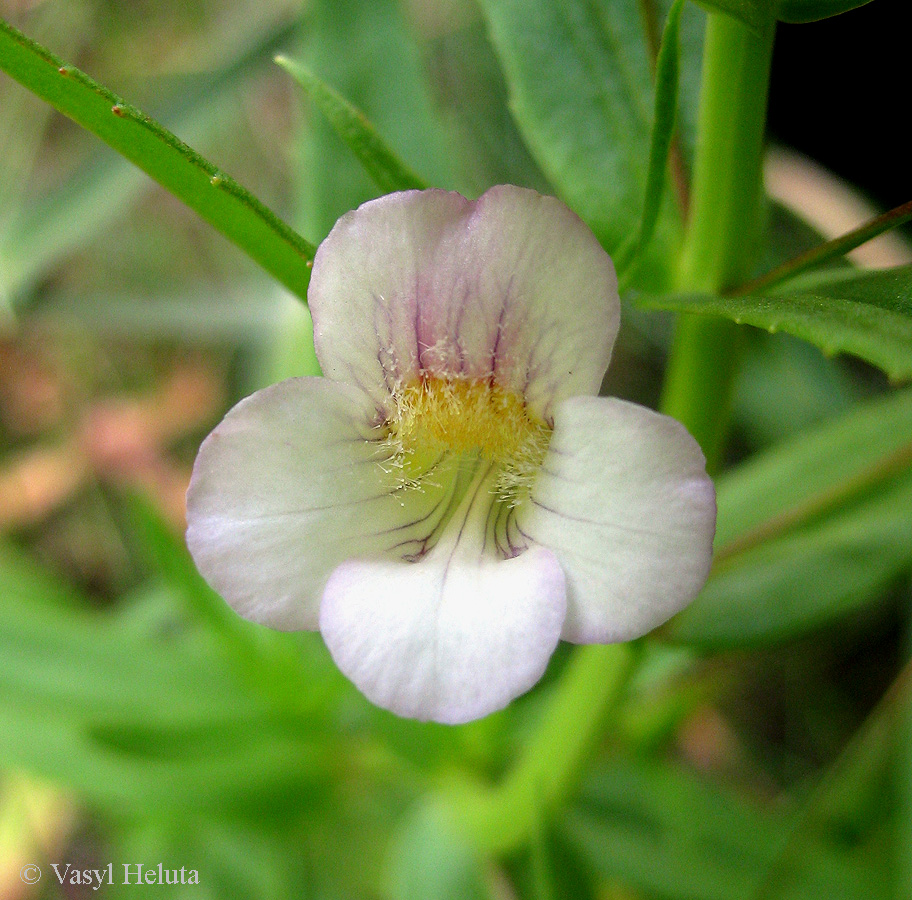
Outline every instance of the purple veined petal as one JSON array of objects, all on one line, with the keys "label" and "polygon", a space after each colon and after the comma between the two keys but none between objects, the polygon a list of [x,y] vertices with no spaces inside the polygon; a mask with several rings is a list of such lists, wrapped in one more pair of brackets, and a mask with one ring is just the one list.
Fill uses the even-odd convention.
[{"label": "purple veined petal", "polygon": [[551,445],[528,501],[516,513],[516,525],[527,538],[553,550],[567,575],[567,614],[562,635],[565,640],[582,643],[606,643],[633,639],[660,625],[694,598],[706,580],[711,562],[716,513],[715,489],[705,470],[705,461],[698,444],[678,421],[616,398],[578,397],[565,401],[557,410]]},{"label": "purple veined petal", "polygon": [[440,190],[406,192],[379,198],[342,217],[318,250],[309,292],[319,359],[327,377],[359,385],[381,404],[396,387],[423,374],[445,378],[493,379],[499,386],[524,396],[531,411],[541,419],[550,420],[553,406],[567,396],[596,393],[606,370],[619,322],[619,304],[614,266],[586,225],[559,201],[516,186],[493,187],[475,202]]},{"label": "purple veined petal", "polygon": [[373,425],[378,413],[372,401],[355,388],[318,378],[295,378],[259,391],[234,407],[201,446],[188,493],[188,546],[205,580],[243,617],[283,630],[317,629],[320,598],[329,575],[342,561],[351,558],[399,559],[423,552],[429,538],[448,512],[456,482],[455,465],[441,464],[417,487],[404,490],[401,475],[390,469],[380,430]]},{"label": "purple veined petal", "polygon": [[534,546],[514,558],[502,559],[490,546],[490,526],[494,500],[491,477],[477,477],[437,545],[417,564],[352,560],[339,565],[328,581],[320,611],[320,630],[339,668],[376,704],[404,716],[452,724],[463,723],[498,710],[533,686],[541,677],[559,638],[566,608],[564,575],[552,551]]}]

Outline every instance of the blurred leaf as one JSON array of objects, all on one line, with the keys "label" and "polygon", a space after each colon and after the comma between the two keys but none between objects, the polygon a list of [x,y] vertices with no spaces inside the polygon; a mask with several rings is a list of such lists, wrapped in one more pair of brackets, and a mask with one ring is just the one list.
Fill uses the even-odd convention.
[{"label": "blurred leaf", "polygon": [[319,716],[296,716],[275,710],[260,692],[243,685],[213,645],[181,630],[177,622],[161,634],[147,634],[133,627],[120,627],[117,618],[32,600],[49,594],[49,576],[29,574],[27,567],[17,566],[18,592],[0,592],[0,763],[22,768],[78,790],[90,802],[120,811],[287,808],[318,789],[327,745],[318,750]]},{"label": "blurred leaf", "polygon": [[[368,4],[355,0],[316,0],[309,6],[310,28],[303,60],[309,70],[362,111],[410,168],[423,173],[431,185],[446,188],[453,186],[450,159],[438,115],[432,103],[418,49],[396,0],[377,0]],[[303,138],[303,214],[304,232],[321,240],[340,216],[378,194],[378,190],[324,117],[313,117]]]},{"label": "blurred leaf", "polygon": [[597,878],[586,860],[582,858],[578,849],[559,831],[551,829],[544,833],[536,833],[528,851],[516,856],[510,871],[520,900],[563,900],[568,897],[574,900],[595,900],[599,896],[596,889]]},{"label": "blurred leaf", "polygon": [[[557,900],[556,885],[551,856],[547,846],[547,839],[542,822],[539,827],[534,830],[530,842],[530,861],[529,870],[531,890],[531,897],[535,900]],[[573,892],[570,896],[579,897],[579,893]]]},{"label": "blurred leaf", "polygon": [[[0,245],[0,258],[3,262],[0,289],[19,296],[38,278],[62,258],[91,239],[132,201],[147,183],[143,173],[128,161],[107,148],[102,148],[76,170],[62,187],[20,209],[13,228]],[[295,28],[283,23],[255,36],[250,46],[242,51],[235,60],[222,69],[184,84],[175,100],[166,109],[163,120],[167,128],[191,142],[204,142],[227,103],[232,101],[238,83],[271,56],[279,46],[288,41]]]},{"label": "blurred leaf", "polygon": [[[32,175],[39,163],[40,151],[53,110],[46,104],[11,81],[4,80],[0,85],[0,156],[4,164],[0,171],[0,246],[5,241],[9,228],[22,209]],[[79,51],[86,34],[90,12],[88,4],[72,3],[52,10],[40,4],[27,19],[38,40],[63,48],[68,55]],[[0,302],[3,302],[3,286],[0,282]]]},{"label": "blurred leaf", "polygon": [[[171,734],[154,730],[155,722],[129,731],[123,726],[100,727],[92,724],[91,709],[85,709],[88,691],[84,686],[76,697],[36,701],[27,698],[18,703],[6,699],[0,703],[0,757],[5,765],[15,766],[76,790],[89,803],[118,814],[148,815],[207,812],[286,815],[320,790],[325,771],[324,753],[298,728],[283,728],[259,715],[248,722],[199,729],[182,722]],[[178,693],[167,683],[144,691],[153,706],[168,706]],[[98,678],[116,678],[116,671],[98,671]],[[126,646],[124,654],[141,652],[136,646]],[[188,667],[177,666],[185,675]],[[203,695],[203,702],[214,695]]]},{"label": "blurred leaf", "polygon": [[[845,490],[875,487],[882,480],[903,471],[902,458],[912,440],[912,389],[906,389],[861,404],[847,413],[756,456],[718,478],[719,513],[716,536],[716,552],[726,552],[729,545],[776,522],[790,522],[786,517],[816,514],[846,498]],[[801,522],[792,518],[793,526]]]},{"label": "blurred leaf", "polygon": [[309,308],[284,291],[272,291],[271,303],[275,325],[271,329],[257,328],[254,332],[259,340],[259,346],[253,355],[253,363],[240,393],[251,392],[292,377],[309,376],[318,377],[323,373],[316,355],[313,337],[313,323]]},{"label": "blurred leaf", "polygon": [[[896,874],[896,900],[912,900],[912,697],[907,684],[905,695],[897,705],[895,712],[895,752],[892,757],[894,790],[896,798],[896,821],[894,855],[893,861]],[[906,681],[912,657],[912,578],[905,589],[905,617],[904,652]]]},{"label": "blurred leaf", "polygon": [[390,848],[389,867],[389,892],[392,900],[487,900],[492,896],[486,887],[480,860],[471,844],[450,820],[443,806],[430,804],[422,807],[409,818]]},{"label": "blurred leaf", "polygon": [[904,718],[910,705],[912,681],[912,666],[907,665],[859,730],[802,801],[788,829],[787,839],[772,860],[751,900],[776,900],[793,896],[792,884],[801,874],[809,846],[826,843],[845,858],[864,865],[873,877],[864,895],[895,896],[891,866],[893,827],[904,823],[895,813],[890,780],[896,749],[903,747]]},{"label": "blurred leaf", "polygon": [[738,19],[754,31],[761,32],[770,27],[774,21],[777,7],[777,0],[696,0],[704,7],[724,13]]},{"label": "blurred leaf", "polygon": [[[195,869],[200,883],[189,886],[141,887],[140,892],[159,898],[198,898],[208,900],[305,900],[313,895],[302,885],[298,847],[293,846],[289,835],[258,822],[250,825],[193,817],[176,821],[145,818],[140,823],[120,828],[111,846],[107,848],[107,859],[114,861],[114,885],[105,889],[105,896],[130,900],[137,895],[136,864],[141,863],[145,869],[156,868],[159,861],[165,870]],[[124,864],[130,864],[131,884],[124,885]]]},{"label": "blurred leaf", "polygon": [[[786,839],[791,816],[769,813],[729,790],[723,790],[679,768],[655,762],[620,759],[601,766],[564,822],[563,830],[568,839],[603,878],[667,900],[739,900],[750,897]],[[804,846],[799,870],[780,897],[807,900],[889,896],[874,865],[844,857],[819,841],[810,841]]]},{"label": "blurred leaf", "polygon": [[191,613],[218,634],[233,635],[238,633],[243,621],[205,581],[196,568],[184,543],[176,537],[172,529],[148,498],[132,493],[126,495],[123,499],[129,519],[131,535],[139,546],[146,560],[172,590],[173,595],[186,603]]},{"label": "blurred leaf", "polygon": [[722,298],[703,295],[641,295],[636,301],[645,308],[719,316],[772,331],[784,331],[815,344],[828,354],[850,352],[881,368],[893,379],[912,379],[912,265],[871,272],[832,273],[794,281],[773,295]]},{"label": "blurred leaf", "polygon": [[[577,0],[557,4],[541,0],[483,0],[482,5],[509,85],[513,114],[536,160],[566,202],[590,225],[608,251],[614,253],[635,234],[646,188],[654,96],[652,72],[643,24],[636,4]],[[680,239],[680,225],[670,196],[665,196],[656,234],[642,270],[644,279],[652,272],[651,284],[661,278]],[[685,66],[695,64],[697,60],[684,59]]]},{"label": "blurred leaf", "polygon": [[792,23],[798,23],[814,21],[833,16],[867,4],[871,0],[778,0],[777,16],[780,20]]},{"label": "blurred leaf", "polygon": [[313,718],[330,707],[346,684],[327,653],[307,653],[299,638],[314,646],[314,636],[282,633],[248,622],[237,614],[206,582],[197,569],[183,540],[147,498],[135,493],[121,497],[129,523],[129,537],[145,558],[152,574],[159,576],[170,590],[172,597],[184,605],[194,621],[200,623],[215,636],[217,649],[223,654],[229,665],[255,693],[260,693],[278,708]]},{"label": "blurred leaf", "polygon": [[[189,285],[179,293],[139,295],[139,291],[135,294],[82,294],[60,293],[43,300],[34,315],[40,321],[50,321],[56,326],[73,326],[107,338],[155,341],[170,341],[236,344],[268,332],[277,333],[281,327],[284,305],[275,282],[264,280],[239,280],[217,285],[213,284]],[[297,308],[306,308],[284,291],[283,298],[293,299]]]},{"label": "blurred leaf", "polygon": [[34,603],[52,609],[77,607],[81,601],[78,592],[74,590],[62,579],[55,578],[26,554],[7,541],[0,541],[0,598],[11,604],[26,606]]},{"label": "blurred leaf", "polygon": [[674,637],[712,648],[739,646],[789,638],[863,607],[877,597],[892,581],[912,567],[912,478],[908,477],[895,482],[871,498],[776,540],[768,541],[719,564],[696,601],[672,625]]},{"label": "blurred leaf", "polygon": [[305,241],[248,192],[157,123],[73,67],[67,65],[0,19],[0,68],[76,122],[95,134],[173,193],[299,297],[305,299],[309,271],[305,263],[313,258],[314,248]]},{"label": "blurred leaf", "polygon": [[382,193],[426,188],[427,184],[405,164],[386,143],[363,113],[332,88],[302,65],[284,56],[278,56],[275,61],[293,77],[310,96],[345,144],[358,159]]},{"label": "blurred leaf", "polygon": [[863,396],[863,388],[839,361],[826,358],[812,345],[785,334],[772,335],[756,332],[747,344],[735,388],[735,415],[741,430],[745,432],[754,447],[769,446],[806,429],[848,412]]},{"label": "blurred leaf", "polygon": [[451,133],[455,168],[459,172],[458,189],[467,196],[477,196],[493,185],[511,183],[534,188],[545,194],[549,191],[548,183],[531,157],[508,110],[506,85],[483,23],[479,21],[440,36],[431,45],[428,61],[437,90],[443,118]]},{"label": "blurred leaf", "polygon": [[912,544],[906,539],[912,528],[912,389],[865,404],[838,419],[758,456],[717,480],[719,512],[716,540],[716,564],[707,586],[692,605],[673,620],[670,632],[679,639],[714,646],[729,646],[787,636],[806,629],[868,602],[878,590],[912,564]]}]

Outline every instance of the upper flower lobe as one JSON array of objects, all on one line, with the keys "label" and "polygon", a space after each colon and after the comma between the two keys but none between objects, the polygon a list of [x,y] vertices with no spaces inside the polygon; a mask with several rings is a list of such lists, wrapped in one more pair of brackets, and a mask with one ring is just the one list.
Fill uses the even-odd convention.
[{"label": "upper flower lobe", "polygon": [[559,638],[580,642],[630,640],[659,624],[695,597],[709,570],[716,502],[699,447],[679,423],[633,404],[596,397],[620,321],[614,267],[587,227],[557,200],[503,185],[475,201],[442,191],[408,192],[377,199],[342,217],[317,252],[309,294],[317,352],[326,377],[294,379],[261,391],[236,406],[202,446],[188,494],[188,543],[203,574],[242,615],[277,628],[319,628],[338,665],[373,701],[400,714],[446,722],[463,722],[500,708],[538,681]]}]

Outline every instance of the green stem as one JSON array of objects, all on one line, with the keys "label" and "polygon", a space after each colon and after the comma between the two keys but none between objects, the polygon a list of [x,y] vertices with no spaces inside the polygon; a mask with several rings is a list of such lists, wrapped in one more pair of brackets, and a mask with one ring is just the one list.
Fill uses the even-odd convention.
[{"label": "green stem", "polygon": [[607,720],[627,684],[638,654],[636,644],[588,645],[577,650],[564,671],[537,731],[524,748],[520,759],[504,780],[493,789],[467,782],[456,784],[452,797],[459,822],[465,827],[479,849],[492,854],[506,853],[523,845],[550,815],[564,804],[576,786],[584,765],[591,755]]},{"label": "green stem", "polygon": [[[772,21],[763,36],[723,13],[710,13],[707,24],[702,81],[701,103],[690,220],[676,285],[677,290],[716,293],[744,278],[753,260],[757,245],[761,191],[761,169],[766,107],[774,27]],[[710,470],[718,468],[722,457],[730,412],[732,387],[741,353],[741,333],[733,323],[682,314],[678,323],[668,367],[661,409],[684,423],[703,447]]]}]

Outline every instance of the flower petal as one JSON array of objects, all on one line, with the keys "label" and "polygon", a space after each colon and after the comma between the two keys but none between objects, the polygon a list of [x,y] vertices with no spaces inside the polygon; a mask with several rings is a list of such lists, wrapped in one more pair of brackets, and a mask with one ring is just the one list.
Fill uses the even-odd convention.
[{"label": "flower petal", "polygon": [[420,374],[477,379],[492,377],[502,387],[523,395],[531,411],[543,419],[550,419],[553,405],[566,396],[597,392],[606,369],[619,322],[619,304],[614,266],[586,225],[558,200],[512,186],[499,186],[472,202],[456,194],[436,190],[406,192],[379,198],[342,217],[318,250],[309,292],[318,356],[327,377],[360,385],[382,404],[390,391]]},{"label": "flower petal", "polygon": [[200,448],[189,490],[187,543],[203,576],[244,617],[281,629],[316,629],[321,594],[331,571],[343,560],[354,557],[399,559],[420,552],[446,511],[455,489],[455,472],[440,471],[420,490],[402,490],[402,482],[384,468],[386,453],[372,424],[378,415],[375,405],[359,390],[318,378],[295,378],[259,391],[233,408]]},{"label": "flower petal", "polygon": [[566,608],[564,575],[552,551],[536,546],[513,558],[502,560],[487,546],[492,504],[491,496],[476,480],[439,542],[419,563],[348,561],[338,567],[328,581],[320,611],[320,630],[338,666],[371,701],[400,715],[452,724],[469,721],[500,709],[539,680],[558,641]]},{"label": "flower petal", "polygon": [[679,422],[637,405],[615,399],[576,397],[558,407],[551,445],[528,502],[517,511],[516,525],[527,538],[554,550],[567,576],[568,609],[562,637],[575,643],[612,642],[632,639],[659,625],[694,599],[709,573],[716,514],[715,494],[700,447]]}]

